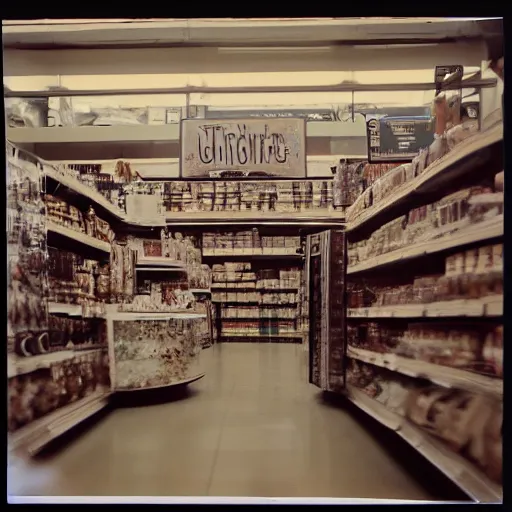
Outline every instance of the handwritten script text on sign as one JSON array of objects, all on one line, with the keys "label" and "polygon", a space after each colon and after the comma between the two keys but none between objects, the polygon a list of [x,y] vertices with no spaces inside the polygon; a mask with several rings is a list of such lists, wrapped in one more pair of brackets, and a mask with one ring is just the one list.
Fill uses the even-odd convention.
[{"label": "handwritten script text on sign", "polygon": [[229,166],[237,165],[286,164],[291,149],[286,144],[286,138],[282,133],[271,132],[268,125],[264,125],[264,132],[251,131],[246,124],[237,124],[237,128],[233,130],[221,125],[206,125],[200,127],[197,138],[199,158],[203,164],[225,164]]},{"label": "handwritten script text on sign", "polygon": [[306,165],[305,150],[305,120],[298,118],[240,118],[227,120],[186,119],[182,121],[181,138],[181,168],[183,177],[197,177],[206,176],[213,171],[262,171],[267,174],[277,176],[304,177]]}]

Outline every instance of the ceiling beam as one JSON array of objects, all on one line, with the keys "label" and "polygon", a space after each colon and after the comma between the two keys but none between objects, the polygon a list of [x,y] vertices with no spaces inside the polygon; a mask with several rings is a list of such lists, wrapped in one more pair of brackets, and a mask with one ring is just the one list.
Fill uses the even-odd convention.
[{"label": "ceiling beam", "polygon": [[[22,98],[98,96],[133,95],[186,94],[198,93],[207,94],[272,93],[336,92],[380,91],[412,91],[435,90],[436,83],[382,84],[370,84],[343,83],[323,86],[272,86],[250,87],[220,87],[194,86],[160,89],[114,89],[92,90],[74,90],[58,89],[43,91],[11,91],[4,87],[4,97]],[[466,88],[484,88],[496,86],[496,79],[469,78],[460,85],[455,84],[449,88],[457,89],[461,87]]]},{"label": "ceiling beam", "polygon": [[117,47],[186,45],[213,45],[217,46],[238,45],[298,45],[305,46],[315,44],[373,44],[377,41],[386,44],[413,42],[438,42],[479,37],[483,35],[478,21],[453,18],[379,18],[337,19],[295,20],[218,19],[210,20],[195,19],[138,21],[128,22],[100,22],[24,25],[3,23],[3,44],[5,48],[34,48]]}]

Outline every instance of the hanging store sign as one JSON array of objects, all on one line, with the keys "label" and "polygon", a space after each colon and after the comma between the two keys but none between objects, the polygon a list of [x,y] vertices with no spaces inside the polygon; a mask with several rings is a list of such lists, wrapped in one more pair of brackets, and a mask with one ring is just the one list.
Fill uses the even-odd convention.
[{"label": "hanging store sign", "polygon": [[304,109],[289,109],[255,110],[214,110],[206,109],[206,118],[226,119],[253,118],[302,118],[308,121],[336,121],[340,120],[338,117],[337,112],[340,108],[336,109],[332,108]]},{"label": "hanging store sign", "polygon": [[180,165],[182,178],[201,178],[268,177],[297,177],[304,178],[306,174],[306,125],[304,119],[294,118],[280,118],[272,119],[250,118],[232,120],[186,119],[181,121],[181,146]]},{"label": "hanging store sign", "polygon": [[386,116],[379,119],[372,118],[367,121],[368,159],[370,163],[385,162],[410,162],[419,153],[420,149],[430,146],[434,139],[434,124],[430,117],[418,116],[410,116],[392,117]]}]

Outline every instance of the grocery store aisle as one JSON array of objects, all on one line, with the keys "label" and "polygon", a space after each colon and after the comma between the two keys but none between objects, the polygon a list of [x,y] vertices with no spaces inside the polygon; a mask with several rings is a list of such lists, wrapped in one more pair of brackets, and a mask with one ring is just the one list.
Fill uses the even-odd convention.
[{"label": "grocery store aisle", "polygon": [[399,463],[359,421],[343,407],[326,404],[320,392],[307,383],[307,360],[303,347],[295,344],[221,344],[207,350],[209,367],[207,376],[189,387],[188,397],[170,402],[133,408],[124,407],[116,409],[59,450],[25,466],[19,462],[9,468],[8,492],[14,495],[191,495],[291,497],[348,497],[414,499],[441,499],[446,497],[434,496]]}]

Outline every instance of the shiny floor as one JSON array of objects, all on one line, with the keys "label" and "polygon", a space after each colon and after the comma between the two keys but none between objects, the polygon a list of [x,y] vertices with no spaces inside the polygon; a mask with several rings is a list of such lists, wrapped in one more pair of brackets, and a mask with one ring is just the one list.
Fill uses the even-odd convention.
[{"label": "shiny floor", "polygon": [[440,495],[440,489],[409,455],[397,460],[397,451],[379,428],[364,426],[366,418],[342,404],[334,404],[324,399],[318,389],[307,383],[307,358],[302,346],[283,344],[246,344],[218,345],[203,352],[208,361],[206,377],[190,386],[185,396],[177,397],[170,401],[135,407],[118,407],[58,449],[30,463],[18,461],[10,465],[8,473],[8,490],[10,495],[219,496],[386,498],[423,500],[436,499],[459,499],[454,495]]}]

